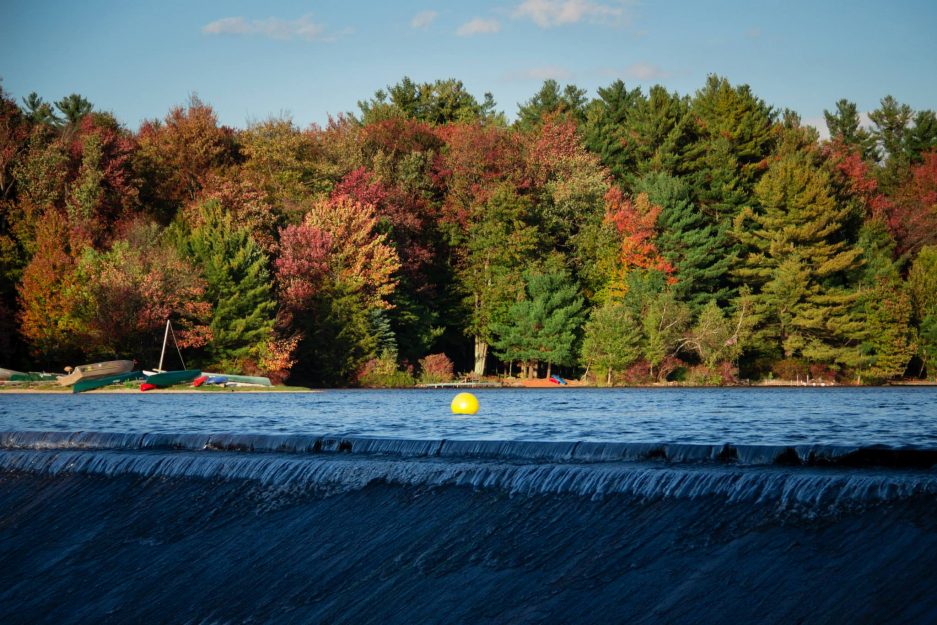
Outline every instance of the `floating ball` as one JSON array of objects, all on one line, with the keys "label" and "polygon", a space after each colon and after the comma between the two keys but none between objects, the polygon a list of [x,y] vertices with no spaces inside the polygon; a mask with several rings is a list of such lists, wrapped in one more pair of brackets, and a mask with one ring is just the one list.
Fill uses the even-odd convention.
[{"label": "floating ball", "polygon": [[452,414],[476,414],[479,408],[479,404],[477,398],[470,393],[463,392],[456,395],[453,399],[451,405]]}]

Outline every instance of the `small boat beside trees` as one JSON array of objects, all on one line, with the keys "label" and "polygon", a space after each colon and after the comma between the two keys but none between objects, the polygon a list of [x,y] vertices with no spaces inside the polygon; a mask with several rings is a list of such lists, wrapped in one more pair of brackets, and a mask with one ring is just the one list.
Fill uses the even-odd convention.
[{"label": "small boat beside trees", "polygon": [[94,380],[131,372],[135,363],[131,360],[114,360],[77,366],[66,375],[57,377],[58,383],[63,386],[71,386],[80,381],[90,380]]},{"label": "small boat beside trees", "polygon": [[[164,335],[164,339],[158,368],[153,372],[147,372],[145,380],[141,387],[141,391],[152,390],[156,388],[162,388],[193,381],[203,374],[199,369],[186,369],[185,364],[171,325],[171,321],[167,319]],[[183,369],[171,371],[164,371],[163,367],[166,348],[170,336],[171,336],[180,359]]]}]

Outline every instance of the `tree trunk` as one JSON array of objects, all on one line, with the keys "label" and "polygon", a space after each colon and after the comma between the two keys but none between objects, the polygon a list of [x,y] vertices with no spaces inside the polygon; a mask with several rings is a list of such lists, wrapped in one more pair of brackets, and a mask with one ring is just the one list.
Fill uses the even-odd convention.
[{"label": "tree trunk", "polygon": [[611,388],[612,382],[612,368],[608,366],[607,373],[607,386]]},{"label": "tree trunk", "polygon": [[488,344],[478,336],[475,337],[474,352],[474,374],[477,376],[483,376],[484,374],[488,348]]},{"label": "tree trunk", "polygon": [[548,379],[551,377],[552,363],[548,361],[547,365],[546,378]]}]

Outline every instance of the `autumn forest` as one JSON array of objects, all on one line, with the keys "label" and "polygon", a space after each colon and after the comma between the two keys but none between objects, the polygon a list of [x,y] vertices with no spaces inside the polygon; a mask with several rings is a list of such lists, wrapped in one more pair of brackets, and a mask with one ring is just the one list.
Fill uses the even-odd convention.
[{"label": "autumn forest", "polygon": [[236,129],[220,125],[210,104],[195,97],[133,131],[78,93],[50,102],[35,93],[18,100],[0,89],[0,366],[36,371],[117,358],[133,358],[149,369],[158,361],[165,321],[171,319],[187,364],[213,370],[268,375],[276,381],[319,386],[404,386],[462,375],[540,377],[556,374],[604,385],[674,382],[711,385],[770,379],[815,379],[863,384],[937,375],[937,116],[886,96],[863,124],[857,106],[846,99],[830,104],[823,137],[793,112],[768,104],[743,85],[713,75],[693,94],[631,88],[617,80],[590,97],[583,89],[549,80],[507,120],[489,93],[478,100],[457,79],[418,84],[406,78],[358,103],[358,110],[303,130],[284,115]]}]

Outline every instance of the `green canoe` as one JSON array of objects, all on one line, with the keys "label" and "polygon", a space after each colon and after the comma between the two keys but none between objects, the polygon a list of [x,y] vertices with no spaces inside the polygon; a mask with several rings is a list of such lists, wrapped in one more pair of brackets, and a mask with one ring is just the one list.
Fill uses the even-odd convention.
[{"label": "green canoe", "polygon": [[144,378],[144,374],[140,371],[133,371],[135,372],[122,373],[95,379],[83,380],[76,382],[73,386],[73,393],[78,393],[103,387],[112,384]]},{"label": "green canoe", "polygon": [[27,373],[15,373],[10,376],[10,381],[28,382],[51,381],[55,381],[59,379],[59,376],[55,374],[42,373],[38,372],[31,372]]},{"label": "green canoe", "polygon": [[166,387],[181,383],[190,382],[201,375],[201,370],[180,370],[176,371],[168,371],[154,374],[146,377],[146,383],[152,384],[158,387]]}]

